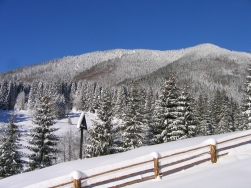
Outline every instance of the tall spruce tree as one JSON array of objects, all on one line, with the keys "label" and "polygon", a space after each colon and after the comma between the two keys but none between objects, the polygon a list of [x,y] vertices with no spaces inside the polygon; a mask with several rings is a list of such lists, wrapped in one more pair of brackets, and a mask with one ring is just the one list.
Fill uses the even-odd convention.
[{"label": "tall spruce tree", "polygon": [[10,81],[8,85],[9,89],[8,87],[8,108],[9,110],[13,110],[15,105],[17,94],[17,86],[15,82]]},{"label": "tall spruce tree", "polygon": [[29,94],[28,103],[28,109],[31,110],[36,109],[39,102],[40,97],[42,97],[44,88],[44,84],[42,82],[34,81],[31,86]]},{"label": "tall spruce tree", "polygon": [[176,114],[176,119],[168,126],[170,133],[170,141],[172,141],[184,139],[194,137],[196,132],[196,127],[191,106],[191,99],[188,94],[184,89],[177,98],[176,103],[176,111],[175,116]]},{"label": "tall spruce tree", "polygon": [[130,93],[129,94],[128,99],[127,106],[125,110],[124,117],[123,116],[124,123],[121,127],[123,133],[122,134],[122,138],[123,146],[124,150],[128,150],[132,149],[137,148],[143,145],[143,132],[144,134],[143,124],[142,105],[141,96],[139,90],[136,86],[133,86]]},{"label": "tall spruce tree", "polygon": [[86,153],[87,157],[95,157],[100,156],[107,155],[111,153],[112,145],[113,145],[112,130],[113,126],[111,120],[112,122],[112,104],[111,95],[108,89],[103,89],[102,92],[102,96],[100,102],[100,109],[97,110],[97,115],[99,119],[100,120],[97,120],[93,121],[93,125],[91,129],[89,130],[88,131],[89,135],[87,139],[88,143],[86,147]]},{"label": "tall spruce tree", "polygon": [[164,122],[165,120],[164,112],[164,108],[161,105],[161,100],[158,95],[159,94],[156,94],[154,107],[153,114],[153,126],[150,128],[152,128],[151,132],[152,131],[153,138],[149,140],[151,145],[163,143],[164,141],[162,136],[161,135],[163,131],[164,129],[165,131],[166,126]]},{"label": "tall spruce tree", "polygon": [[117,96],[114,108],[114,115],[119,118],[122,119],[124,108],[125,110],[126,102],[126,95],[124,87],[119,87],[121,88],[118,88]]},{"label": "tall spruce tree", "polygon": [[4,110],[8,110],[8,105],[9,107],[8,103],[9,103],[8,99],[9,101],[8,97],[9,91],[8,83],[7,81],[3,81],[1,82],[0,93],[0,109]]},{"label": "tall spruce tree", "polygon": [[246,77],[245,88],[244,90],[245,94],[243,102],[243,109],[244,123],[243,121],[244,125],[242,127],[243,130],[248,129],[250,129],[251,127],[251,66],[250,64],[247,70],[247,74],[248,74]]},{"label": "tall spruce tree", "polygon": [[203,95],[200,95],[197,102],[196,107],[196,114],[197,132],[196,134],[201,136],[212,135],[214,131],[213,129],[212,122],[210,114],[211,114],[211,109],[209,104],[209,100],[207,95],[201,96]]},{"label": "tall spruce tree", "polygon": [[26,92],[22,91],[18,94],[14,108],[16,110],[24,110],[26,106],[25,103],[25,93]]},{"label": "tall spruce tree", "polygon": [[32,153],[28,156],[29,160],[27,168],[28,168],[27,171],[29,171],[46,167],[53,165],[53,164],[56,159],[56,153],[59,152],[57,148],[56,147],[58,143],[59,138],[53,133],[58,130],[58,129],[53,126],[54,122],[53,123],[54,116],[52,115],[50,99],[46,96],[45,96],[40,99],[40,103],[38,109],[37,107],[36,112],[34,118],[34,126],[30,131],[29,136],[32,138],[28,141],[29,145],[27,147],[31,152]]},{"label": "tall spruce tree", "polygon": [[17,150],[21,149],[21,144],[19,144],[21,135],[19,131],[18,127],[15,123],[15,117],[16,116],[12,115],[7,126],[7,128],[4,133],[4,137],[0,140],[1,141],[0,148],[0,177],[3,178],[13,175],[18,174],[22,172],[23,168],[24,161],[20,159],[23,157],[21,152]]},{"label": "tall spruce tree", "polygon": [[235,127],[233,118],[231,108],[231,102],[225,90],[223,90],[223,92],[221,94],[222,103],[221,110],[221,120],[218,127],[220,127],[222,128],[222,132],[219,132],[219,134],[224,133],[231,132],[235,131]]},{"label": "tall spruce tree", "polygon": [[155,122],[154,117],[155,101],[153,91],[150,87],[146,94],[145,104],[144,109],[143,116],[143,122],[145,126],[144,125],[145,132],[144,143],[147,145],[151,145],[155,143],[153,143],[154,133],[154,124]]},{"label": "tall spruce tree", "polygon": [[181,105],[184,109],[184,124],[186,128],[186,134],[188,138],[190,138],[195,137],[196,133],[197,127],[194,115],[194,111],[195,111],[193,107],[194,99],[192,99],[187,90],[186,88],[182,93],[182,94],[180,95],[184,97],[181,97],[182,101]]},{"label": "tall spruce tree", "polygon": [[161,121],[162,123],[163,130],[161,134],[161,136],[163,140],[163,142],[173,141],[177,139],[178,139],[177,134],[178,134],[176,125],[177,121],[176,121],[178,113],[177,110],[177,99],[179,95],[179,91],[176,85],[175,79],[173,75],[170,75],[169,77],[164,84],[161,89],[162,95],[160,96],[161,100],[161,105],[164,111],[164,120]]}]

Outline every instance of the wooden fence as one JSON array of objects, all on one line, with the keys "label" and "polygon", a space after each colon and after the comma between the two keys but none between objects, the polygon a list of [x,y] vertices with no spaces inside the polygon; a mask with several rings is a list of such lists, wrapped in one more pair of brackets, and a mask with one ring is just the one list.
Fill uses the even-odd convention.
[{"label": "wooden fence", "polygon": [[93,187],[97,186],[106,187],[123,187],[132,184],[152,179],[160,178],[167,175],[189,168],[193,166],[207,161],[211,161],[212,163],[216,163],[218,158],[228,154],[228,150],[245,144],[251,143],[251,134],[248,134],[239,136],[238,135],[234,138],[225,138],[216,140],[210,139],[202,144],[195,146],[183,149],[168,151],[159,153],[155,152],[145,157],[136,159],[132,159],[129,163],[125,162],[118,163],[113,166],[109,167],[108,170],[102,170],[108,168],[103,168],[91,169],[84,172],[86,175],[81,174],[81,172],[74,172],[78,174],[73,177],[73,181],[64,183],[64,184],[53,186],[56,187],[72,187],[76,188],[85,187]]}]

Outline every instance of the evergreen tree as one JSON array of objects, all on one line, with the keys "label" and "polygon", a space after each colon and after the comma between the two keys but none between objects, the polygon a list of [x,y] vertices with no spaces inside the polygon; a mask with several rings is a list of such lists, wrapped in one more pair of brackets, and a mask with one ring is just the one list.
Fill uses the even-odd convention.
[{"label": "evergreen tree", "polygon": [[161,135],[163,131],[164,129],[165,131],[166,126],[164,122],[165,120],[164,112],[164,108],[161,105],[161,100],[158,95],[159,94],[156,94],[154,107],[153,112],[153,118],[152,116],[153,122],[153,126],[151,127],[150,128],[149,132],[152,132],[152,139],[150,139],[150,145],[152,145],[159,144],[164,142],[163,137]]},{"label": "evergreen tree", "polygon": [[161,100],[161,105],[164,111],[164,119],[162,122],[163,125],[160,125],[164,128],[161,134],[161,136],[164,142],[173,141],[178,139],[177,134],[178,134],[176,125],[177,121],[176,122],[178,112],[177,111],[177,99],[179,95],[179,91],[177,87],[176,86],[175,79],[171,74],[170,77],[164,84],[161,89],[162,95],[160,96]]},{"label": "evergreen tree", "polygon": [[196,132],[196,127],[195,122],[193,116],[193,112],[191,108],[191,99],[186,91],[182,91],[180,95],[177,97],[176,104],[176,114],[175,112],[176,118],[171,125],[170,123],[169,127],[170,131],[170,141],[179,140],[194,137]]},{"label": "evergreen tree", "polygon": [[[78,110],[82,109],[82,105],[83,91],[83,83],[79,81],[80,82],[78,82],[76,87],[73,86],[75,86],[73,83],[72,92],[72,96],[71,94],[73,106],[74,107]],[[75,89],[75,93],[74,91]]]},{"label": "evergreen tree", "polygon": [[68,114],[68,113],[72,108],[71,97],[71,93],[70,95],[71,91],[72,83],[68,84],[69,83],[63,83],[62,86],[62,94],[64,98],[65,102],[65,113]]},{"label": "evergreen tree", "polygon": [[4,178],[13,175],[17,174],[22,172],[23,168],[24,161],[22,159],[21,161],[22,153],[17,149],[21,149],[21,145],[19,144],[21,136],[17,125],[15,125],[15,119],[14,115],[12,115],[7,125],[7,129],[5,131],[4,136],[0,141],[1,141],[0,148],[0,177]]},{"label": "evergreen tree", "polygon": [[64,95],[59,95],[58,93],[57,97],[54,98],[55,101],[54,102],[52,106],[52,110],[55,116],[59,118],[61,118],[65,116],[66,112],[66,103]]},{"label": "evergreen tree", "polygon": [[9,89],[8,85],[8,82],[6,81],[2,81],[0,91],[0,109],[4,110],[8,110],[8,105],[9,107],[8,102],[9,104],[8,97],[9,92],[8,87]]},{"label": "evergreen tree", "polygon": [[28,171],[29,171],[42,168],[53,165],[53,160],[55,160],[56,159],[55,154],[60,151],[56,148],[59,138],[53,133],[59,129],[53,127],[53,122],[54,116],[52,115],[51,108],[51,104],[49,98],[50,97],[45,96],[40,99],[40,103],[38,109],[37,107],[36,112],[34,118],[34,122],[35,126],[31,129],[29,135],[32,138],[28,141],[29,145],[27,147],[32,153],[28,156],[29,160],[28,165]]},{"label": "evergreen tree", "polygon": [[81,100],[79,105],[80,105],[79,109],[82,109],[84,111],[89,111],[91,107],[92,104],[91,103],[90,99],[88,98],[88,94],[90,87],[91,86],[87,83],[89,82],[85,83],[83,83],[81,94]]},{"label": "evergreen tree", "polygon": [[121,119],[122,119],[125,107],[126,107],[126,96],[125,89],[124,87],[120,87],[118,90],[117,96],[115,104],[114,111],[115,116]]},{"label": "evergreen tree", "polygon": [[97,110],[97,115],[99,119],[100,120],[97,120],[93,121],[93,125],[91,129],[88,130],[89,135],[87,139],[88,143],[86,147],[86,153],[87,157],[94,157],[106,155],[110,154],[113,143],[112,130],[112,111],[111,96],[110,92],[106,89],[103,89],[102,93],[102,97],[100,101],[100,109]]},{"label": "evergreen tree", "polygon": [[76,82],[72,82],[71,85],[70,94],[69,92],[70,97],[70,101],[71,107],[70,105],[71,109],[75,106],[74,105],[73,101],[74,102],[76,92],[77,86]]},{"label": "evergreen tree", "polygon": [[114,116],[115,118],[116,114],[115,109],[117,97],[118,90],[116,88],[112,88],[111,90],[111,94],[112,104],[111,103],[112,107],[113,110],[112,111],[112,116]]},{"label": "evergreen tree", "polygon": [[16,102],[17,92],[17,87],[15,81],[14,84],[11,80],[8,85],[9,86],[8,91],[8,108],[9,110],[13,110]]},{"label": "evergreen tree", "polygon": [[124,124],[121,126],[122,130],[122,138],[123,146],[124,150],[128,150],[136,148],[142,146],[143,142],[143,134],[144,132],[142,120],[143,119],[142,110],[141,106],[142,102],[141,96],[138,89],[134,86],[131,90],[130,95],[129,93],[128,99],[127,108],[126,106],[124,117],[123,116]]},{"label": "evergreen tree", "polygon": [[246,77],[245,88],[244,90],[245,94],[245,95],[243,103],[243,107],[244,123],[243,127],[244,131],[246,129],[250,129],[251,127],[251,66],[250,64],[247,70],[248,74]]},{"label": "evergreen tree", "polygon": [[144,115],[143,122],[145,126],[144,129],[145,129],[145,133],[144,142],[146,145],[150,145],[154,144],[153,140],[154,134],[154,122],[155,124],[154,116],[155,102],[153,94],[153,91],[151,87],[147,92],[146,95],[144,110],[143,115]]},{"label": "evergreen tree", "polygon": [[31,86],[29,94],[28,103],[28,109],[31,110],[36,109],[39,102],[39,99],[43,96],[44,84],[41,82],[34,81]]},{"label": "evergreen tree", "polygon": [[214,131],[213,128],[211,120],[211,115],[210,117],[211,111],[211,109],[209,104],[209,100],[207,95],[202,96],[201,94],[197,102],[196,109],[196,115],[197,131],[197,135],[205,136],[208,135],[212,135]]},{"label": "evergreen tree", "polygon": [[196,134],[199,135],[206,135],[207,130],[206,125],[207,124],[203,122],[205,121],[204,118],[205,109],[206,103],[205,105],[206,101],[204,99],[202,94],[200,94],[195,106],[195,116],[196,120],[197,128]]},{"label": "evergreen tree", "polygon": [[235,130],[234,125],[233,118],[232,120],[231,104],[229,98],[226,93],[227,92],[223,90],[222,92],[218,91],[216,94],[214,101],[214,102],[217,107],[217,114],[214,115],[217,117],[216,123],[215,134],[222,134],[234,131]]},{"label": "evergreen tree", "polygon": [[18,94],[14,108],[16,110],[24,110],[26,106],[25,105],[25,93],[26,92],[22,91]]},{"label": "evergreen tree", "polygon": [[195,111],[193,107],[194,105],[193,106],[194,98],[193,100],[187,91],[183,91],[182,93],[183,99],[181,96],[182,101],[183,101],[182,105],[184,109],[184,124],[186,128],[187,132],[186,133],[188,138],[195,137],[197,128],[196,121],[195,123],[194,111]]},{"label": "evergreen tree", "polygon": [[96,109],[97,111],[100,107],[100,103],[101,95],[102,87],[97,84],[95,84],[94,88],[94,92],[93,96],[91,100],[91,101],[90,105],[91,103],[90,110],[91,112],[95,112]]}]

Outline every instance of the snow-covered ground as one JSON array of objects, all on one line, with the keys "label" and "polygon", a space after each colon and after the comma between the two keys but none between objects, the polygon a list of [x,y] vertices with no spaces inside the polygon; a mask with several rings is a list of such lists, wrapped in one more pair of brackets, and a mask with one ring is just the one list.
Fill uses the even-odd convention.
[{"label": "snow-covered ground", "polygon": [[150,188],[154,187],[163,188],[185,188],[213,188],[247,188],[251,187],[251,170],[250,166],[251,162],[251,145],[249,144],[233,149],[232,148],[227,156],[219,158],[218,162],[215,164],[210,163],[212,162],[207,162],[171,175],[163,177],[160,181],[148,181],[132,185],[129,187],[136,188]]},{"label": "snow-covered ground", "polygon": [[[251,171],[250,167],[251,161],[251,143],[234,149],[231,149],[228,155],[220,158],[216,164],[211,164],[211,162],[207,162],[179,172],[163,177],[159,181],[151,180],[129,186],[128,187],[159,187],[185,188],[206,187],[217,187],[221,188],[224,187],[231,188],[229,187],[248,188],[251,184],[251,177],[250,179]],[[71,181],[71,172],[78,170],[83,172],[89,169],[112,165],[116,163],[121,162],[148,155],[155,151],[160,152],[175,150],[200,144],[209,138],[220,139],[227,136],[239,133],[228,133],[228,134],[200,137],[178,141],[152,146],[142,147],[123,153],[99,157],[62,163],[42,169],[13,176],[0,180],[0,187],[6,188],[37,187],[48,187],[57,180],[57,185],[68,179]],[[30,117],[26,111],[18,113],[22,119],[22,123],[24,128],[30,124],[32,124]],[[59,134],[63,133],[64,129],[67,130],[68,126],[67,119],[59,120],[56,125],[61,127]],[[80,113],[78,112],[72,112],[71,117],[73,125],[71,126],[76,126]],[[5,120],[9,115],[8,113],[2,114],[1,112],[0,121]],[[95,118],[92,114],[88,114],[87,119],[87,126],[91,118]]]}]

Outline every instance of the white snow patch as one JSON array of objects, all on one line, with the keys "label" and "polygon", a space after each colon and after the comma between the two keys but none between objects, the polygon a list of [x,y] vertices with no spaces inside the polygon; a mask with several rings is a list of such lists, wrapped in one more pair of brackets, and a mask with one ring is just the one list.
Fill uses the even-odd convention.
[{"label": "white snow patch", "polygon": [[77,180],[83,178],[84,176],[84,175],[81,171],[75,170],[77,171],[73,171],[71,174],[71,175],[73,178],[73,179]]},{"label": "white snow patch", "polygon": [[217,141],[215,139],[211,138],[207,140],[202,143],[202,144],[211,145],[217,145]]},{"label": "white snow patch", "polygon": [[161,157],[160,156],[158,152],[152,152],[151,155],[154,156],[152,157],[157,159]]},{"label": "white snow patch", "polygon": [[161,179],[160,175],[159,177],[158,175],[157,178],[153,181],[160,181]]}]

